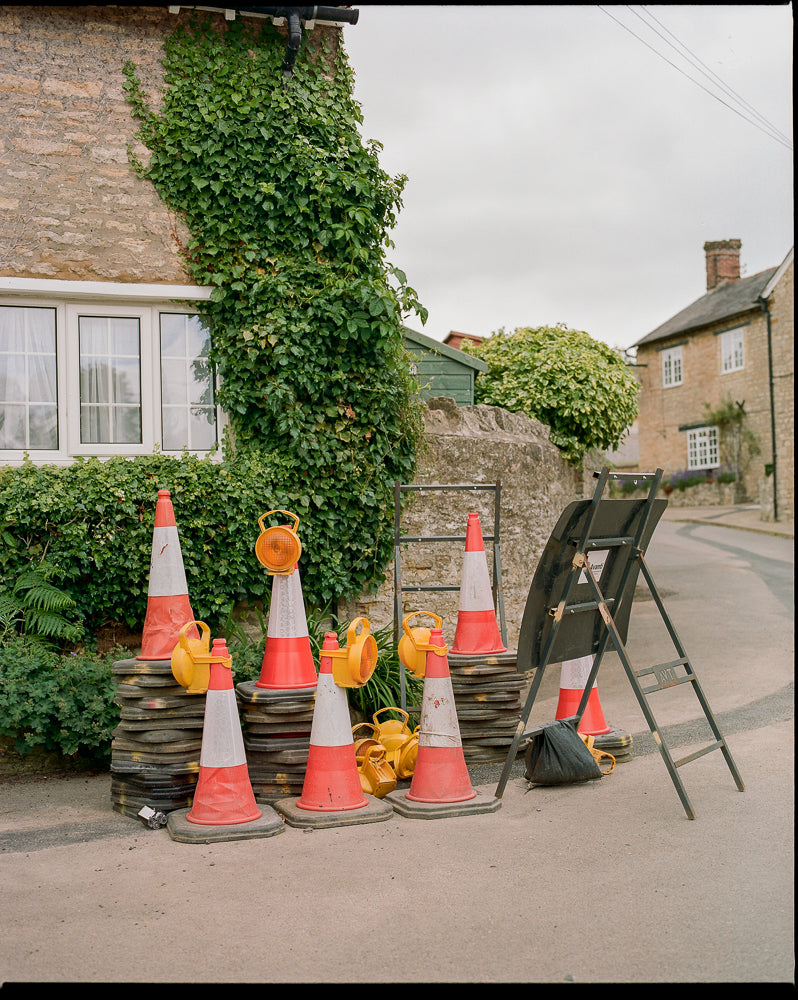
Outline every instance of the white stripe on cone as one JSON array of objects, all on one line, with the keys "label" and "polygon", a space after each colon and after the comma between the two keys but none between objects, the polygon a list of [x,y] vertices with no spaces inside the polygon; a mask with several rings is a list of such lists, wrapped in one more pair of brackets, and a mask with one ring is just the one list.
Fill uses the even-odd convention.
[{"label": "white stripe on cone", "polygon": [[483,549],[478,551],[466,551],[463,558],[462,579],[460,594],[460,610],[467,611],[474,611],[493,610],[493,596],[487,569],[486,555]]},{"label": "white stripe on cone", "polygon": [[231,688],[222,690],[207,690],[203,734],[200,761],[200,767],[219,768],[235,767],[247,763],[241,728],[235,691]]},{"label": "white stripe on cone", "polygon": [[316,700],[311,729],[310,744],[314,746],[336,747],[354,744],[346,690],[336,684],[331,673],[321,672],[318,677]]},{"label": "white stripe on cone", "polygon": [[[592,654],[574,659],[563,661],[561,665],[561,678],[560,687],[566,689],[584,691],[593,665],[594,659]],[[594,679],[593,688],[597,686]]]},{"label": "white stripe on cone", "polygon": [[299,576],[299,572],[296,568],[290,576],[275,575],[273,581],[267,636],[275,638],[292,638],[309,636],[305,608]]},{"label": "white stripe on cone", "polygon": [[444,677],[425,677],[424,690],[419,736],[419,746],[447,748],[462,746],[451,679],[448,675]]},{"label": "white stripe on cone", "polygon": [[188,591],[177,528],[176,526],[154,527],[148,595],[152,597],[174,596],[187,593]]}]

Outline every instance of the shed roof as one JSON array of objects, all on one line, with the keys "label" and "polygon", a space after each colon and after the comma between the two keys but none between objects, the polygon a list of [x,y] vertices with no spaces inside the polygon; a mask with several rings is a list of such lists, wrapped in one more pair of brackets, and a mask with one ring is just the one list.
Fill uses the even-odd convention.
[{"label": "shed roof", "polygon": [[759,307],[762,294],[779,268],[771,268],[748,277],[713,289],[636,342],[635,347],[663,339],[670,336],[690,331],[743,314]]},{"label": "shed roof", "polygon": [[459,349],[453,348],[443,343],[404,326],[402,330],[405,339],[424,349],[441,355],[461,364],[481,372],[488,372],[488,365],[481,360],[466,353]]}]

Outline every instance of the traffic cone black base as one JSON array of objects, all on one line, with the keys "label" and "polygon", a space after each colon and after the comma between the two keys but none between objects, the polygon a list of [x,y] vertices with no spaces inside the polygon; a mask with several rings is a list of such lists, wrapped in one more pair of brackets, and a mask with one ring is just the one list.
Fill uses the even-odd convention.
[{"label": "traffic cone black base", "polygon": [[215,826],[196,824],[186,818],[191,809],[184,809],[169,813],[167,821],[167,830],[172,840],[184,843],[206,844],[219,842],[251,839],[274,836],[284,831],[285,825],[275,810],[269,806],[263,806],[259,817],[249,822]]},{"label": "traffic cone black base", "polygon": [[296,799],[282,799],[275,802],[274,807],[289,826],[307,829],[327,828],[385,821],[393,816],[393,808],[383,799],[366,796],[367,801],[365,805],[355,810],[321,811],[314,811],[298,807]]},{"label": "traffic cone black base", "polygon": [[397,813],[407,818],[436,819],[483,813],[492,813],[498,811],[502,802],[490,792],[477,788],[475,796],[466,801],[448,803],[415,801],[406,797],[406,791],[398,789],[388,794],[383,801],[388,801]]}]

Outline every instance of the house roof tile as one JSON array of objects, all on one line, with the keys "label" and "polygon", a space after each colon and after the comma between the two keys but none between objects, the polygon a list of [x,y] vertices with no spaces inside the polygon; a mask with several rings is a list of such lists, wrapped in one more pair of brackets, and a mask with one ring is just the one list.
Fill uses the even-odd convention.
[{"label": "house roof tile", "polygon": [[759,307],[760,297],[778,268],[772,268],[719,287],[707,293],[636,342],[635,347],[699,328],[734,317]]}]

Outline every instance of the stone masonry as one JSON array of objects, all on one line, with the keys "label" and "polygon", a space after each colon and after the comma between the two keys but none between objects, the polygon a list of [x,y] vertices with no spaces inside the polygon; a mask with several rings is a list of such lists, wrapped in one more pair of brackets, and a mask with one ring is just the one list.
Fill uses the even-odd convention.
[{"label": "stone masonry", "polygon": [[[548,427],[523,415],[492,406],[479,405],[459,407],[449,398],[430,399],[426,416],[426,453],[415,481],[418,485],[489,484],[500,480],[500,553],[508,649],[515,649],[529,589],[539,557],[564,507],[584,494],[582,483],[563,459],[558,448],[549,441]],[[468,513],[479,512],[483,536],[494,534],[493,492],[429,492],[407,493],[410,499],[401,519],[401,534],[412,536],[465,535]],[[460,542],[406,543],[401,555],[403,585],[460,586],[464,545]],[[374,630],[393,623],[393,564],[386,573],[385,581],[376,593],[339,607],[342,621],[365,615]],[[416,592],[404,595],[403,615],[416,611],[431,611],[443,619],[444,639],[451,645],[456,627],[459,592]],[[492,543],[485,541],[486,559],[491,576],[493,555]],[[428,619],[413,624],[430,625]]]},{"label": "stone masonry", "polygon": [[[129,163],[128,150],[146,164],[149,153],[135,138],[137,126],[125,97],[123,68],[128,59],[134,64],[152,109],[158,110],[163,83],[163,41],[190,12],[170,13],[168,7],[104,5],[96,6],[0,6],[0,98],[3,108],[3,126],[0,132],[0,274],[13,277],[95,281],[190,284],[178,250],[187,235],[181,223],[162,203],[151,183],[136,176]],[[323,36],[337,38],[337,28],[316,24],[303,44],[316,45]],[[223,24],[224,13],[213,15]]]}]

